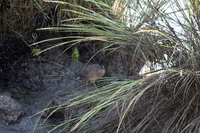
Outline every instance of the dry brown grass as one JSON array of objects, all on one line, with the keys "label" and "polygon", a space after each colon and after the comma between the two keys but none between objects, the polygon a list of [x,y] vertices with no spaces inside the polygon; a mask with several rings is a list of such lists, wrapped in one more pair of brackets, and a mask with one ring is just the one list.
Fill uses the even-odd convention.
[{"label": "dry brown grass", "polygon": [[1,23],[0,29],[1,35],[1,39],[12,38],[16,38],[24,39],[24,40],[29,37],[30,40],[30,38],[34,39],[34,33],[36,28],[47,27],[45,26],[51,25],[56,21],[53,21],[56,15],[52,13],[55,12],[55,6],[57,5],[50,3],[46,3],[41,0],[36,1],[30,0],[7,0],[1,2],[1,15],[0,19]]}]

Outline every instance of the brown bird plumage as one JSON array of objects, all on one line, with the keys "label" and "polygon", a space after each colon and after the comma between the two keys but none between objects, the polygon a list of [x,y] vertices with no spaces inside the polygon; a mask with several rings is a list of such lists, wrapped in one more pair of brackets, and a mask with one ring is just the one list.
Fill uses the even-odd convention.
[{"label": "brown bird plumage", "polygon": [[[105,73],[105,69],[103,65],[102,66],[98,64],[92,64],[90,65],[85,66],[82,70],[81,70],[79,74],[80,76],[85,78],[91,81],[91,83],[92,81],[96,89],[97,89],[95,82],[96,79],[103,77]],[[87,86],[87,81],[86,83],[86,88]]]}]

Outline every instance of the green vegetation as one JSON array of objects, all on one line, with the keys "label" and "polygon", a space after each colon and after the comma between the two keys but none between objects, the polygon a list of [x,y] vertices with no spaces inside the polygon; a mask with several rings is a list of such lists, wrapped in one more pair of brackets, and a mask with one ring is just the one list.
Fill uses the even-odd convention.
[{"label": "green vegetation", "polygon": [[77,48],[74,48],[73,51],[72,55],[72,59],[77,63],[78,63],[79,57],[79,52]]},{"label": "green vegetation", "polygon": [[26,103],[27,101],[27,89],[25,88],[22,89],[22,94],[24,102]]},{"label": "green vegetation", "polygon": [[[82,132],[167,132],[198,132],[199,122],[199,79],[199,32],[199,28],[198,24],[199,16],[199,0],[190,0],[185,2],[178,0],[167,1],[163,0],[156,1],[152,0],[134,1],[134,4],[129,1],[90,0],[82,2],[78,1],[72,3],[64,1],[55,3],[62,4],[62,13],[71,14],[70,18],[61,20],[60,26],[40,29],[43,30],[58,30],[68,32],[72,32],[74,36],[67,36],[72,40],[57,44],[57,46],[64,45],[70,47],[82,42],[95,41],[103,47],[99,52],[106,51],[110,58],[123,63],[125,71],[131,76],[119,81],[113,77],[108,79],[104,78],[105,83],[101,83],[101,88],[79,96],[67,101],[55,108],[54,112],[63,108],[70,116],[59,125],[55,126],[52,130],[62,127],[63,131],[71,132],[75,131]],[[142,78],[133,77],[134,72],[137,73],[147,61],[151,61],[151,76]],[[86,112],[78,115],[73,111],[81,108]],[[156,70],[153,66],[157,63],[161,66],[160,70]],[[42,52],[55,47],[55,45],[43,50]],[[175,27],[180,28],[179,32]],[[98,121],[104,121],[99,124]]]},{"label": "green vegetation", "polygon": [[[55,1],[45,0],[46,3],[52,4],[58,4],[60,16],[59,25],[55,26],[38,29],[43,32],[43,30],[64,32],[71,34],[68,36],[52,38],[31,44],[31,48],[45,42],[67,39],[66,41],[45,47],[42,47],[36,51],[39,54],[56,47],[65,45],[67,50],[79,44],[83,44],[90,41],[92,44],[101,46],[99,53],[105,52],[105,58],[122,62],[124,69],[128,75],[120,79],[119,77],[103,78],[98,86],[98,90],[91,89],[88,93],[79,95],[57,106],[47,108],[41,112],[51,109],[52,111],[47,119],[55,112],[59,110],[64,110],[67,115],[64,121],[57,125],[53,126],[51,131],[57,129],[68,132],[109,132],[107,133],[117,132],[121,133],[126,132],[138,133],[161,132],[165,133],[172,132],[182,133],[195,132],[199,132],[200,106],[200,82],[199,78],[200,60],[200,45],[199,33],[200,27],[199,23],[200,11],[200,4],[198,0],[189,0],[185,1],[179,0],[136,0],[133,2],[130,0],[92,0]],[[147,61],[151,62],[150,66],[151,72],[143,75],[143,79],[134,74],[138,73],[143,66]],[[78,61],[79,55],[75,49],[73,53],[73,59]],[[155,67],[157,63],[161,66],[158,71]],[[84,110],[81,112],[77,111],[80,109]],[[150,73],[152,76],[145,76]]]}]

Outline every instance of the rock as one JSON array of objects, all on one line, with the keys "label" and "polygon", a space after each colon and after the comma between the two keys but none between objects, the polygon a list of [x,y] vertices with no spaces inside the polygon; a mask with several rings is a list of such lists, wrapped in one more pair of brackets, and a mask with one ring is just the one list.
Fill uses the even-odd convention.
[{"label": "rock", "polygon": [[5,123],[14,122],[18,120],[19,116],[23,114],[23,112],[21,104],[19,103],[15,100],[9,96],[7,95],[1,94],[0,97],[0,121],[7,122]]}]

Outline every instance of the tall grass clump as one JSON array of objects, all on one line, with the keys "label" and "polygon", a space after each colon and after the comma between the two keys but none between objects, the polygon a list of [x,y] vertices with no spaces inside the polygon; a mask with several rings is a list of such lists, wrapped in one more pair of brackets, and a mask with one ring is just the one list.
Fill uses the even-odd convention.
[{"label": "tall grass clump", "polygon": [[[54,126],[50,132],[57,129],[68,132],[117,132],[150,133],[161,132],[165,133],[178,132],[182,133],[187,132],[200,132],[199,119],[199,93],[200,82],[199,77],[199,22],[199,0],[193,0],[184,1],[178,0],[165,1],[165,0],[121,1],[86,0],[90,6],[80,3],[72,3],[64,1],[46,1],[49,2],[55,2],[63,6],[62,12],[73,14],[74,17],[66,19],[61,21],[59,27],[52,27],[40,29],[41,30],[57,30],[69,33],[73,35],[60,38],[55,38],[44,40],[33,45],[53,40],[66,39],[70,40],[56,44],[40,51],[40,53],[65,44],[67,49],[79,43],[88,42],[96,42],[102,46],[99,52],[105,52],[105,59],[108,55],[110,59],[115,60],[124,64],[124,69],[129,75],[122,79],[116,77],[110,78],[105,78],[101,87],[97,90],[91,91],[85,94],[81,94],[64,102],[57,106],[51,107],[53,110],[51,114],[59,110],[64,110],[69,116],[59,124]],[[150,61],[151,76],[145,76],[142,78],[135,76],[147,61]],[[50,109],[48,108],[42,111]]]},{"label": "tall grass clump", "polygon": [[55,14],[55,10],[56,5],[52,3],[46,3],[41,0],[8,0],[4,1],[5,0],[1,1],[1,7],[0,12],[1,14],[0,19],[1,25],[0,29],[1,35],[1,40],[7,39],[7,40],[15,38],[22,40],[28,44],[35,42],[37,40],[36,38],[35,29],[41,27],[51,26],[54,25],[55,21],[54,22],[53,18],[56,18],[54,12]]}]

